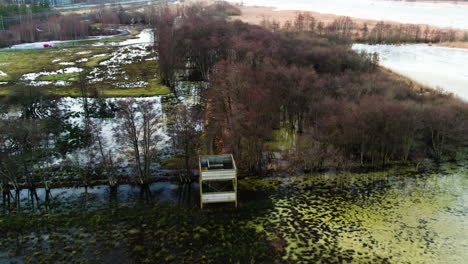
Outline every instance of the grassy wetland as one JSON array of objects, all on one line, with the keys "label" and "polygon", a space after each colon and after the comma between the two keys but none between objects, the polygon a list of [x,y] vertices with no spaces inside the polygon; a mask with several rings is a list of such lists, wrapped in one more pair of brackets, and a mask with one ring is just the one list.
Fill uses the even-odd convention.
[{"label": "grassy wetland", "polygon": [[[314,174],[295,177],[245,178],[240,181],[240,208],[236,209],[229,206],[214,206],[202,211],[198,208],[196,185],[192,194],[193,198],[179,204],[182,188],[167,188],[167,196],[162,201],[161,190],[154,189],[152,201],[140,200],[136,197],[126,203],[103,199],[101,209],[83,209],[83,200],[66,200],[51,202],[47,211],[45,202],[41,202],[35,213],[17,213],[7,216],[0,216],[0,227],[2,231],[0,261],[78,263],[87,262],[91,258],[103,263],[112,263],[118,259],[120,263],[148,262],[201,263],[236,262],[271,263],[308,263],[326,260],[331,263],[461,263],[467,244],[464,227],[467,218],[466,207],[468,176],[466,165],[446,164],[423,172],[399,167],[377,172],[359,173],[332,173]],[[107,198],[111,194],[91,188],[87,203],[100,203],[93,200],[93,194],[100,193]],[[23,211],[30,201],[26,198],[23,205]],[[126,191],[122,186],[119,196]]]},{"label": "grassy wetland", "polygon": [[[132,31],[132,35],[70,42],[32,50],[0,49],[0,263],[288,263],[462,263],[468,248],[466,225],[468,218],[468,110],[466,102],[450,94],[420,85],[380,67],[378,55],[352,51],[352,40],[334,32],[332,23],[325,32],[298,22],[285,28],[256,26],[235,20],[240,8],[221,1],[211,5],[197,4],[174,7],[164,5],[133,10],[106,8],[87,14],[73,15],[70,21],[83,24],[85,31],[92,31],[91,23],[100,24],[101,29],[119,26]],[[201,210],[197,168],[199,155],[232,153],[237,165],[239,207],[231,204],[210,204]],[[213,191],[222,183],[205,188]],[[58,15],[64,21],[71,17]]]}]

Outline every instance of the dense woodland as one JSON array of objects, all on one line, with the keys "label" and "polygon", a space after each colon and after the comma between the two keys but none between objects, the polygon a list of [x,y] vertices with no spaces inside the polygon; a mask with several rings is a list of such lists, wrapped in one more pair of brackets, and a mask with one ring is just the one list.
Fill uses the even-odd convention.
[{"label": "dense woodland", "polygon": [[[286,170],[290,173],[304,173],[331,168],[347,169],[361,166],[380,167],[390,163],[405,163],[417,166],[428,161],[454,160],[465,157],[468,144],[468,104],[449,94],[415,85],[408,81],[378,67],[378,57],[372,54],[358,53],[351,50],[349,38],[324,35],[315,30],[275,30],[226,18],[239,13],[237,8],[228,4],[219,4],[209,7],[194,5],[171,9],[166,6],[149,10],[146,22],[155,26],[155,52],[159,60],[159,75],[163,82],[177,93],[177,81],[188,80],[198,84],[201,101],[193,106],[176,105],[166,109],[168,132],[171,137],[171,153],[179,162],[177,176],[181,182],[191,181],[197,155],[209,153],[233,153],[242,174],[268,173],[272,170]],[[81,73],[79,83],[83,113],[73,113],[60,111],[57,98],[18,81],[15,92],[1,99],[0,150],[0,188],[10,189],[33,188],[40,185],[50,191],[49,176],[64,173],[78,175],[85,186],[91,185],[95,178],[104,178],[111,187],[123,182],[130,182],[146,186],[154,179],[154,164],[161,160],[161,150],[157,146],[159,139],[158,132],[161,116],[150,101],[137,102],[133,98],[112,104],[99,96],[99,90],[90,89]],[[116,117],[116,128],[112,131],[122,144],[122,149],[110,149],[101,138],[99,124],[93,122],[93,117],[103,118]],[[275,140],[275,131],[287,130],[297,135],[296,144],[280,153],[283,166],[277,166],[277,156],[266,146]],[[87,158],[70,160],[58,167],[51,164],[77,149],[83,150]],[[83,117],[85,126],[78,126],[66,121],[71,115]],[[128,168],[121,168],[121,161],[116,159],[117,152],[125,153],[129,160]],[[6,118],[4,114],[11,111],[16,113]]]},{"label": "dense woodland", "polygon": [[[0,47],[21,43],[45,40],[70,40],[84,38],[95,35],[112,34],[104,29],[112,29],[122,25],[135,25],[154,26],[154,8],[137,9],[133,8],[122,8],[122,6],[108,7],[103,6],[92,12],[80,14],[61,14],[52,10],[47,3],[24,5],[0,5]],[[416,43],[434,43],[456,41],[468,41],[468,32],[462,32],[450,29],[441,29],[418,25],[389,23],[381,21],[374,25],[364,24],[360,25],[348,17],[340,17],[328,24],[318,20],[308,13],[299,13],[294,21],[287,21],[282,24],[274,20],[262,20],[262,26],[274,31],[293,31],[298,32],[309,31],[329,39],[336,39],[375,44]],[[240,10],[235,6],[228,4],[218,3],[208,8],[205,12],[215,11],[219,14],[234,16],[240,14]]]},{"label": "dense woodland", "polygon": [[306,171],[321,169],[328,166],[346,167],[352,164],[384,165],[390,162],[420,162],[426,158],[437,160],[454,159],[466,149],[468,141],[468,104],[440,91],[418,90],[410,83],[377,67],[378,58],[370,54],[357,54],[350,49],[348,38],[324,35],[316,30],[275,30],[234,21],[230,22],[220,15],[209,14],[200,7],[193,6],[175,13],[167,8],[160,11],[157,22],[158,52],[160,56],[160,72],[169,86],[173,84],[177,70],[185,67],[188,63],[192,71],[192,78],[208,82],[208,88],[203,92],[205,115],[204,121],[209,151],[216,153],[234,153],[244,171],[259,172],[269,160],[265,156],[265,142],[272,140],[272,130],[288,128],[300,133],[303,141],[288,153],[288,158],[295,169]]},{"label": "dense woodland", "polygon": [[[4,7],[0,6],[0,47],[21,43],[52,40],[69,40],[82,39],[90,36],[116,34],[113,30],[120,24],[132,25],[135,24],[150,24],[151,20],[151,14],[149,11],[145,13],[139,12],[127,11],[120,7],[110,9],[102,7],[96,11],[86,14],[79,15],[74,13],[66,14],[62,14],[51,9],[44,3],[39,5],[22,6],[14,5]],[[35,6],[43,6],[35,11]]]}]

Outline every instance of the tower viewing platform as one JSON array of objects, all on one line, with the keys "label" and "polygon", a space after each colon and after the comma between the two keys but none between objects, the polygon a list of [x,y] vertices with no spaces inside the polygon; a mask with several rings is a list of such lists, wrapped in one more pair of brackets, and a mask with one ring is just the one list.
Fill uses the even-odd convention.
[{"label": "tower viewing platform", "polygon": [[[209,203],[215,203],[234,202],[237,208],[237,168],[232,154],[226,154],[224,155],[212,155],[200,156],[199,161],[199,165],[200,197],[201,209],[203,205]],[[227,190],[223,190],[226,188],[219,188],[221,187],[227,187],[221,183],[230,182],[229,187],[233,186]],[[208,192],[203,192],[204,186],[205,185],[212,191]]]}]

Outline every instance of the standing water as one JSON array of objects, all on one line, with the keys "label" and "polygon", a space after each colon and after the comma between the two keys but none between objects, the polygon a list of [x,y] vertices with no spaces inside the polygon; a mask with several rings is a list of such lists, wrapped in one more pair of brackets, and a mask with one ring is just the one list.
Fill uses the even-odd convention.
[{"label": "standing water", "polygon": [[[420,24],[428,24],[441,27],[449,27],[463,29],[468,29],[468,5],[462,4],[428,3],[404,1],[363,0],[329,0],[325,1],[319,0],[294,0],[290,1],[278,0],[244,0],[243,3],[248,5],[267,6],[271,6],[281,10],[297,10],[312,11],[329,14],[375,20],[385,20],[403,23]],[[229,0],[232,2],[241,2],[238,0]]]},{"label": "standing water", "polygon": [[356,51],[362,51],[379,54],[380,58],[380,64],[396,72],[407,76],[423,84],[436,88],[440,88],[448,92],[451,92],[465,100],[468,100],[468,72],[465,70],[468,69],[468,49],[462,49],[431,46],[425,44],[409,45],[378,45],[354,44],[352,48]]},{"label": "standing water", "polygon": [[[168,183],[155,183],[149,187],[154,200],[139,203],[139,188],[127,185],[120,186],[115,200],[110,196],[108,186],[98,186],[87,190],[83,188],[59,189],[53,190],[54,201],[62,213],[50,219],[74,217],[75,213],[98,208],[95,214],[88,217],[96,218],[91,227],[77,229],[73,223],[51,230],[46,227],[37,226],[32,234],[27,233],[16,243],[11,243],[16,238],[0,237],[0,263],[15,261],[26,251],[31,255],[39,249],[47,253],[49,249],[43,247],[44,243],[55,243],[66,240],[67,246],[81,249],[74,253],[74,259],[90,260],[90,256],[112,256],[116,247],[128,252],[143,250],[142,241],[152,241],[158,238],[171,246],[174,240],[192,243],[187,245],[180,244],[181,251],[171,247],[162,251],[166,254],[175,254],[182,258],[190,258],[192,252],[186,250],[194,247],[193,243],[208,243],[200,237],[214,233],[212,239],[229,238],[218,241],[216,248],[232,242],[232,234],[244,244],[243,237],[255,237],[268,240],[285,263],[462,263],[468,251],[468,234],[466,228],[468,217],[468,175],[465,165],[448,164],[428,172],[422,172],[411,169],[390,169],[384,172],[327,174],[265,178],[244,178],[239,181],[240,208],[224,207],[210,207],[201,211],[192,207],[197,207],[198,186],[194,184],[184,187]],[[114,220],[110,226],[100,216],[114,211],[125,220]],[[122,254],[118,263],[133,263],[132,255]],[[163,207],[157,204],[161,201],[190,205]],[[140,205],[136,211],[132,205],[136,200]],[[256,257],[256,252],[240,252],[239,254],[252,254]],[[0,212],[0,225],[9,218],[2,218]],[[59,253],[66,257],[68,253],[59,249]],[[107,240],[111,246],[102,247]],[[44,199],[40,190],[39,199]],[[147,248],[154,250],[152,243]],[[174,237],[166,238],[175,232]],[[118,246],[112,241],[119,241]],[[208,259],[215,256],[207,255]]]}]

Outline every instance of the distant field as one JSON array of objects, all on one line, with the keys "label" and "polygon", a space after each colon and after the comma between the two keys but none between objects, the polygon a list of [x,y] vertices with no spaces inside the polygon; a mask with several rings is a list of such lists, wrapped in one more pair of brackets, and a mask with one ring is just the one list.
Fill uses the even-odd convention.
[{"label": "distant field", "polygon": [[[148,51],[141,45],[122,47],[110,47],[98,46],[42,49],[38,50],[14,50],[0,51],[0,95],[8,95],[19,82],[36,87],[46,92],[64,96],[79,96],[78,84],[80,72],[84,71],[90,87],[95,88],[104,96],[114,97],[137,96],[151,96],[171,93],[169,89],[161,84],[156,74],[158,70],[158,63],[153,53]],[[93,40],[86,44],[114,42],[115,39],[106,39],[99,41]],[[125,39],[116,39],[119,41]]]}]

